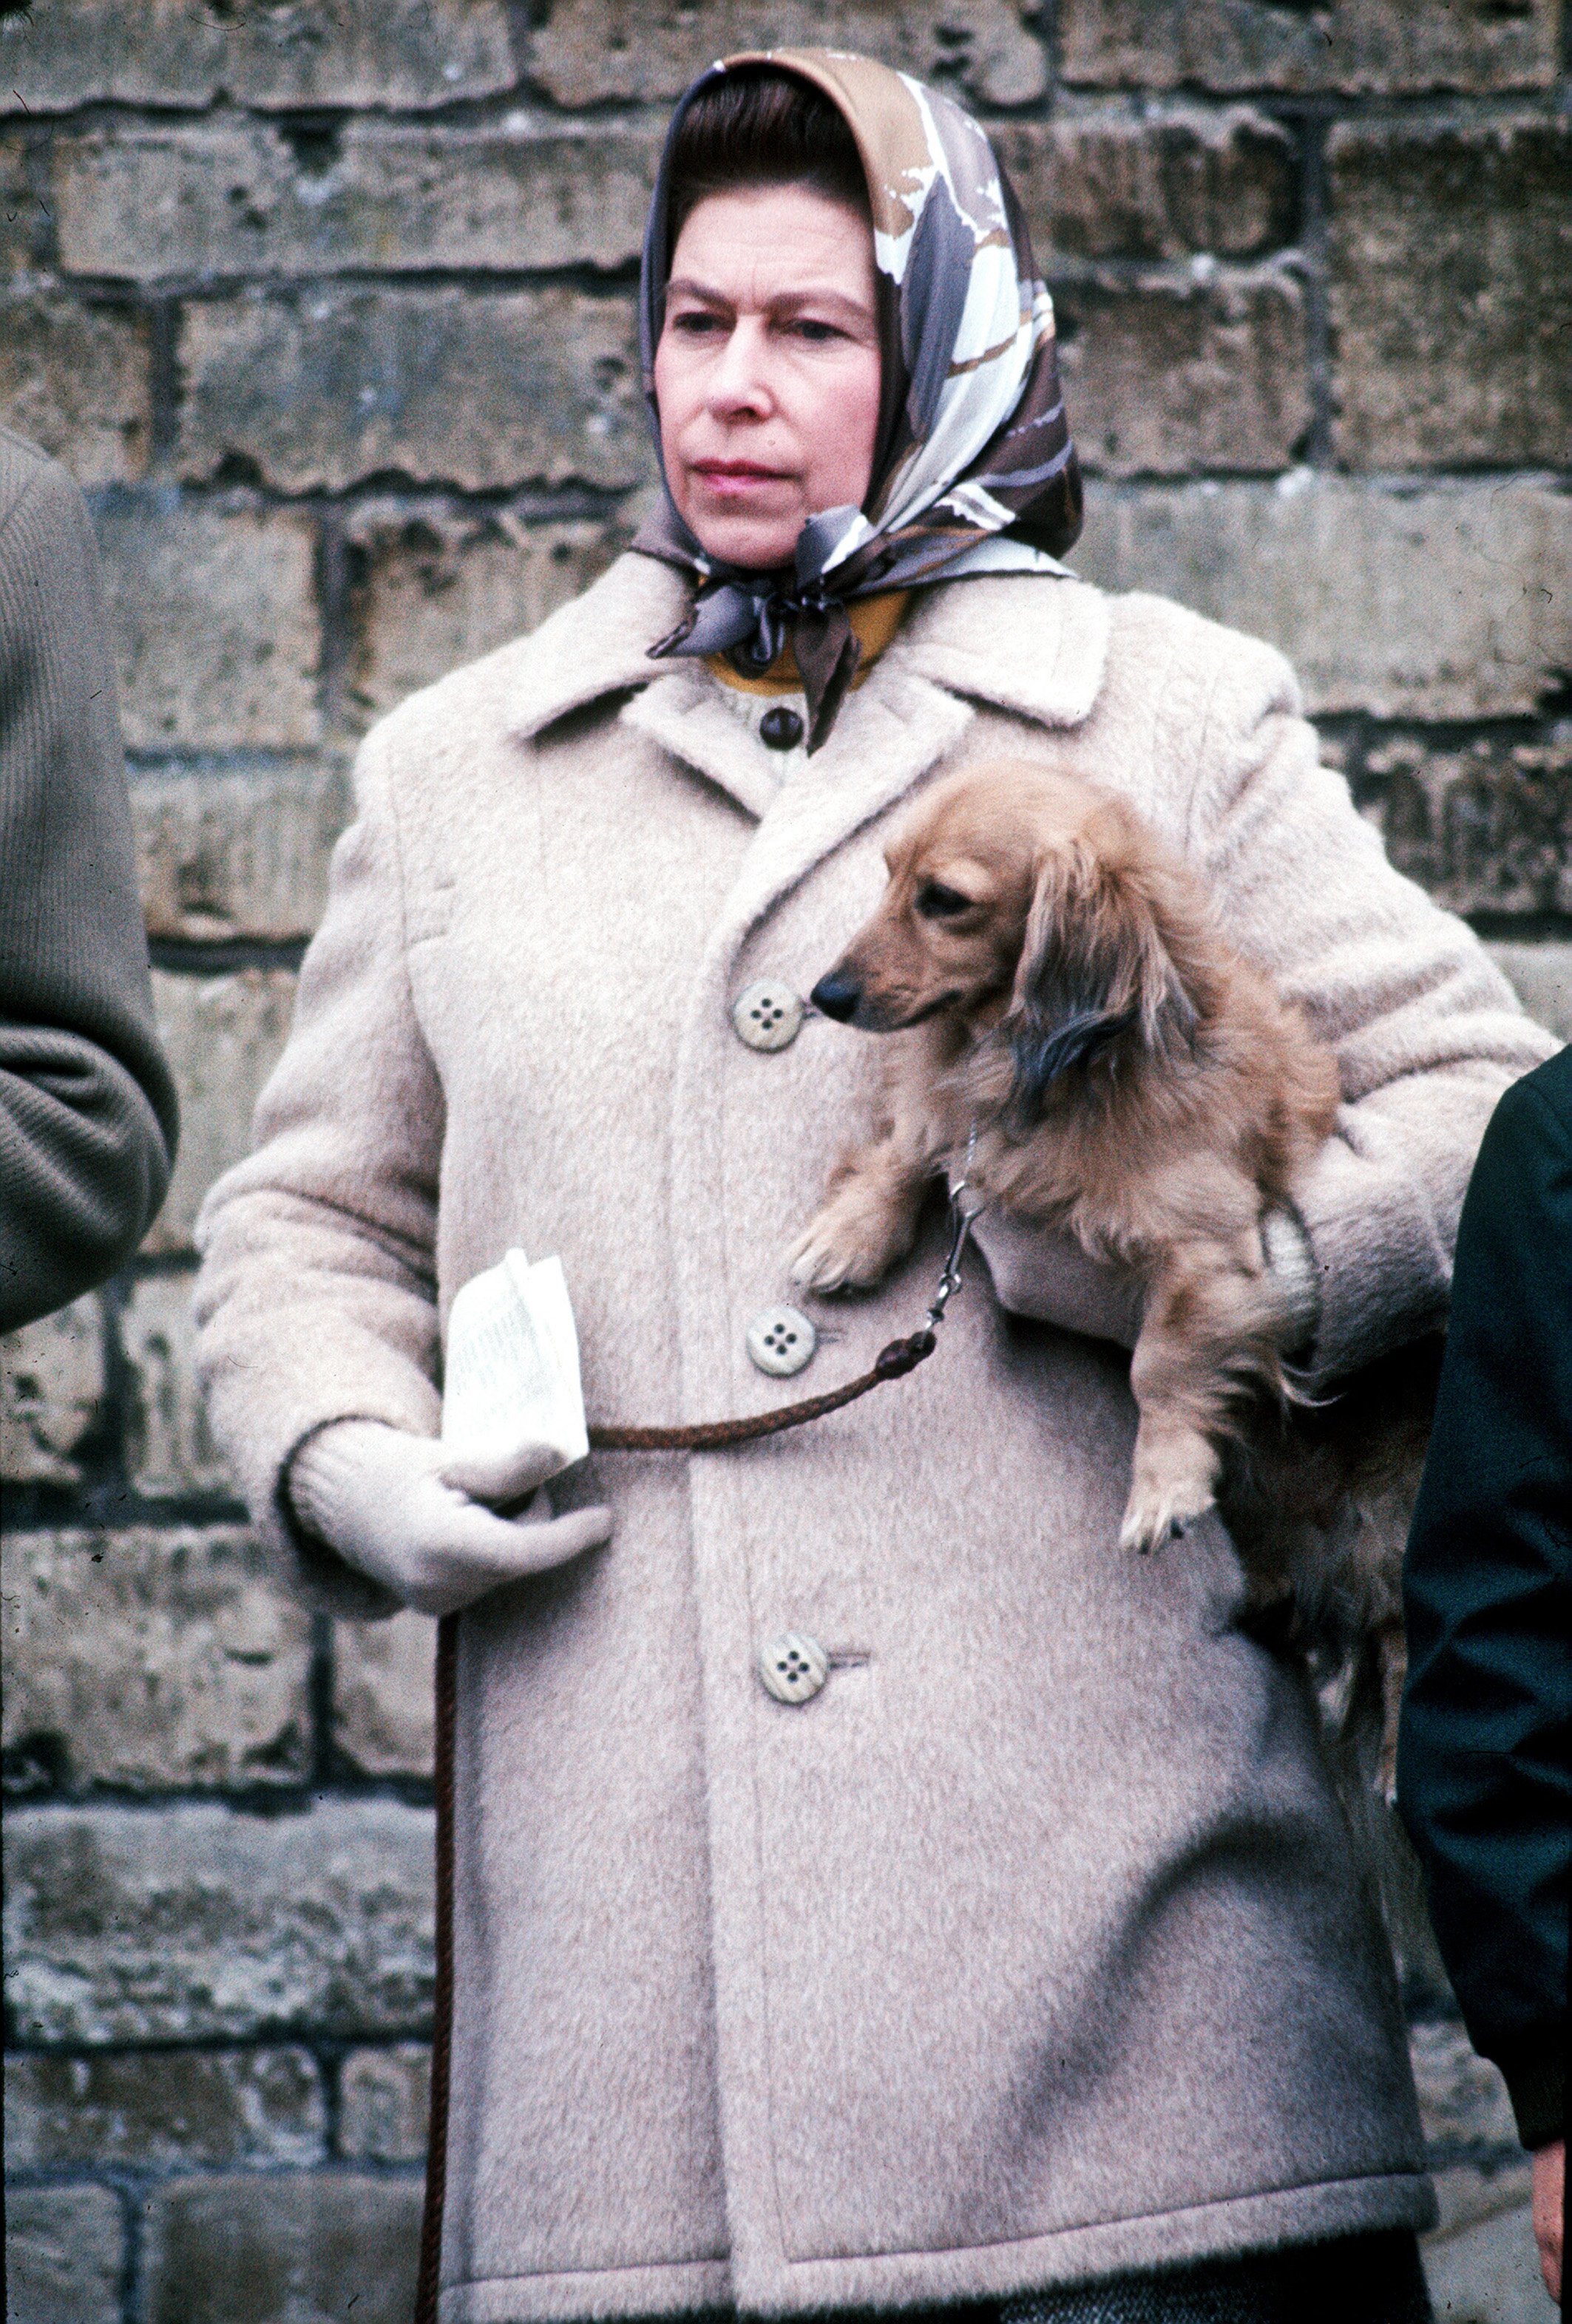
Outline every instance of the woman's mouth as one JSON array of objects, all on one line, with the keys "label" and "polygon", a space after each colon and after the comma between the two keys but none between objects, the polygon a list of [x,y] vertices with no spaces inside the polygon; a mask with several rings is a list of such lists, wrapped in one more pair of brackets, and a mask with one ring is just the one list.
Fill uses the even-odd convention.
[{"label": "woman's mouth", "polygon": [[770,486],[777,486],[790,481],[786,474],[749,461],[705,460],[691,464],[691,474],[701,480],[707,490],[720,497],[743,497]]}]

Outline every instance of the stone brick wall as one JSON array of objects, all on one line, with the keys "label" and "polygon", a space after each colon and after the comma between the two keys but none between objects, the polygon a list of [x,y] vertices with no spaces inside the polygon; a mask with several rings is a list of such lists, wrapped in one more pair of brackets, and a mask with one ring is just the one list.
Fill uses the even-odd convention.
[{"label": "stone brick wall", "polygon": [[[12,2315],[28,2324],[227,2324],[408,2315],[430,1992],[430,1631],[412,1616],[376,1628],[309,1618],[270,1586],[192,1388],[188,1314],[192,1217],[206,1185],[245,1146],[248,1109],[286,1034],[299,953],[319,915],[355,736],[410,689],[542,618],[625,543],[652,480],[633,353],[635,254],[665,106],[700,64],[728,48],[802,39],[864,47],[953,87],[997,129],[1062,315],[1067,389],[1092,482],[1080,568],[1103,584],[1154,587],[1276,641],[1296,659],[1332,752],[1401,866],[1482,929],[1535,1012],[1572,1034],[1572,365],[1567,48],[1552,0],[0,0],[0,410],[70,464],[93,500],[113,608],[157,1003],[184,1094],[185,1139],[171,1198],[138,1261],[105,1292],[14,1338],[5,1359],[8,2034],[5,2089]],[[1518,2153],[1498,2080],[1468,2052],[1433,1960],[1408,1964],[1418,2063],[1445,2207],[1429,2264],[1454,2320],[1539,2318]]]}]

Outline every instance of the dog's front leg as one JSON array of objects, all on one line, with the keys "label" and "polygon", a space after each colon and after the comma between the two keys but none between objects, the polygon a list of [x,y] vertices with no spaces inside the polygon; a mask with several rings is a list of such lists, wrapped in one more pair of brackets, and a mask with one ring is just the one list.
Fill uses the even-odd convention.
[{"label": "dog's front leg", "polygon": [[1140,1551],[1154,1549],[1213,1505],[1221,1467],[1220,1442],[1227,1432],[1244,1374],[1271,1370],[1271,1335],[1274,1312],[1271,1291],[1226,1246],[1192,1242],[1160,1269],[1150,1286],[1143,1324],[1132,1357],[1131,1382],[1140,1412],[1130,1493],[1121,1530],[1121,1546]]},{"label": "dog's front leg", "polygon": [[844,1158],[832,1176],[824,1204],[791,1250],[789,1262],[793,1282],[818,1292],[871,1286],[911,1249],[931,1165],[913,1153],[892,1130]]}]

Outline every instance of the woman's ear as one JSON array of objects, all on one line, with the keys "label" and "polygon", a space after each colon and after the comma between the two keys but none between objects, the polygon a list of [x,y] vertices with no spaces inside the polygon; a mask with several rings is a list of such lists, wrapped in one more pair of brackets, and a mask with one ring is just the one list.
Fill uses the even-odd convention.
[{"label": "woman's ear", "polygon": [[1156,889],[1123,816],[1109,811],[1094,818],[1082,833],[1046,852],[1040,864],[1011,1005],[1001,1028],[1014,1056],[1014,1111],[1026,1121],[1040,1118],[1049,1090],[1062,1075],[1092,1064],[1119,1036],[1134,1031],[1146,1050],[1163,1048],[1191,1033],[1197,1018],[1162,936]]}]

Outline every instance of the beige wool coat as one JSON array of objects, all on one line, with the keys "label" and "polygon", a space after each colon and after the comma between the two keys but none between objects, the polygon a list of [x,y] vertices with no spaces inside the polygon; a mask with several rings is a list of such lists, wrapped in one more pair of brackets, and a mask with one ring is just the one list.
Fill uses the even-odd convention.
[{"label": "beige wool coat", "polygon": [[[1392,1969],[1317,1750],[1307,1687],[1240,1630],[1241,1577],[1220,1526],[1144,1561],[1114,1547],[1134,1423],[1124,1359],[1107,1344],[1012,1318],[976,1266],[929,1365],[794,1436],[704,1457],[598,1454],[553,1488],[559,1504],[608,1499],[614,1538],[573,1565],[499,1591],[461,1618],[458,1676],[454,2065],[440,2312],[447,2324],[656,2314],[729,2303],[763,2315],[986,2296],[1192,2256],[1427,2220],[1430,2203]],[[1340,1054],[1346,1105],[1305,1208],[1325,1292],[1320,1357],[1335,1371],[1438,1315],[1468,1166],[1500,1090],[1548,1052],[1470,934],[1397,875],[1317,752],[1281,657],[1163,602],[1039,576],[976,579],[927,593],[812,760],[770,753],[702,667],[646,659],[683,603],[679,576],[632,554],[540,629],[411,699],[371,734],[288,1050],[258,1110],[258,1150],[209,1199],[199,1304],[211,1409],[282,1566],[329,1603],[365,1609],[375,1593],[287,1522],[279,1479],[293,1446],[335,1416],[434,1432],[446,1305],[510,1246],[561,1257],[578,1314],[591,1419],[656,1424],[754,1412],[849,1377],[921,1318],[942,1251],[941,1217],[887,1286],[818,1315],[826,1337],[797,1381],[763,1377],[744,1351],[749,1320],[789,1295],[782,1256],[870,1102],[877,1043],[816,1016],[773,1054],[742,1045],[730,1005],[761,975],[807,992],[877,898],[887,825],[920,786],[977,757],[1017,752],[1116,785],[1206,872],[1234,940],[1303,1002]],[[796,1630],[822,1643],[831,1675],[811,1702],[773,1701],[756,1673],[761,1644]]]}]

